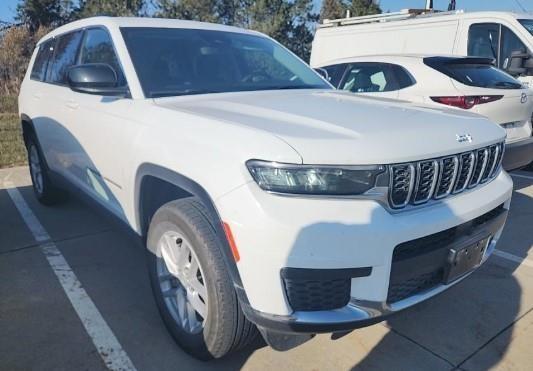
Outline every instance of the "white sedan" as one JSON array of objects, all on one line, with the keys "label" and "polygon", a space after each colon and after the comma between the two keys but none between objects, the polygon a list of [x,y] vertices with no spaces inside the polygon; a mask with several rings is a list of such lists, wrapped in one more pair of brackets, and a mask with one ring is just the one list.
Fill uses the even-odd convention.
[{"label": "white sedan", "polygon": [[440,106],[445,105],[463,110],[468,110],[482,115],[505,128],[507,135],[504,167],[508,170],[523,167],[533,160],[532,114],[533,110],[533,92],[511,76],[493,66],[491,58],[451,57],[416,55],[377,55],[334,60],[313,67],[330,81],[336,88],[356,93]]}]

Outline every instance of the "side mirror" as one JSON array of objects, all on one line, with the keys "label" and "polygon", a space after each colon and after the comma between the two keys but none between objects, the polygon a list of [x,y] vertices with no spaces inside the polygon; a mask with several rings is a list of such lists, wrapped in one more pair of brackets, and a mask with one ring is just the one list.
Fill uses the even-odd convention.
[{"label": "side mirror", "polygon": [[72,90],[77,92],[96,95],[126,97],[129,93],[127,87],[118,87],[118,79],[115,70],[107,64],[98,63],[97,63],[74,66],[68,69],[67,76],[69,86]]},{"label": "side mirror", "polygon": [[531,55],[520,50],[516,50],[511,53],[510,57],[506,58],[503,64],[503,69],[511,75],[515,77],[527,74],[529,68],[531,68],[532,60]]},{"label": "side mirror", "polygon": [[329,82],[330,81],[330,77],[326,69],[322,68],[315,68],[314,70],[319,74],[325,79]]}]

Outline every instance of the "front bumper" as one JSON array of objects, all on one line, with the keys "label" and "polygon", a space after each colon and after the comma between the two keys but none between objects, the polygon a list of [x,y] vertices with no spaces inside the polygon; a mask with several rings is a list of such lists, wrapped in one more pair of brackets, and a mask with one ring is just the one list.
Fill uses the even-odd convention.
[{"label": "front bumper", "polygon": [[[393,303],[383,302],[364,301],[353,299],[344,307],[337,309],[325,311],[307,311],[295,312],[288,316],[278,316],[266,314],[255,310],[249,305],[244,304],[243,309],[248,318],[260,327],[276,332],[287,333],[325,333],[351,330],[375,324],[400,311],[434,296],[442,292],[461,281],[472,273],[490,257],[497,243],[497,237],[494,237],[490,242],[479,265],[451,283],[446,284],[442,283],[399,301]],[[470,229],[466,234],[461,236],[442,248],[447,251],[456,247],[477,242],[481,238],[492,236],[499,236],[507,218],[508,210],[504,207],[498,207],[493,217],[485,223]]]},{"label": "front bumper", "polygon": [[[440,232],[458,226],[481,216],[503,204],[505,211],[509,208],[513,182],[505,172],[501,172],[495,179],[479,187],[433,204],[392,214],[376,201],[361,199],[336,199],[289,197],[270,194],[263,191],[252,181],[214,201],[222,219],[231,226],[241,259],[237,264],[242,283],[237,289],[245,315],[261,328],[284,333],[303,333],[336,332],[369,325],[380,321],[387,316],[445,290],[451,285],[442,285],[391,304],[387,300],[394,248],[399,244]],[[371,267],[369,274],[362,274],[350,281],[350,303],[339,309],[307,311],[295,311],[290,305],[281,275],[286,267],[303,269],[350,270]],[[503,223],[491,233],[494,237],[484,259],[489,256],[502,231]]]},{"label": "front bumper", "polygon": [[515,142],[507,143],[505,147],[505,152],[503,160],[503,166],[506,171],[509,171],[521,168],[530,164],[533,160],[533,136],[526,139],[517,141]]}]

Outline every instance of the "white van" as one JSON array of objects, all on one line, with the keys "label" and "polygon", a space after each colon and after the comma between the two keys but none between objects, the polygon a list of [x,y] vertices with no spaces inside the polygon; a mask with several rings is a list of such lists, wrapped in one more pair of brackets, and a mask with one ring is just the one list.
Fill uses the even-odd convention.
[{"label": "white van", "polygon": [[461,10],[448,12],[439,12],[405,9],[400,12],[324,21],[317,30],[313,43],[311,59],[311,66],[326,65],[328,61],[359,56],[381,54],[398,54],[407,53],[412,54],[453,55],[487,57],[495,59],[498,66],[528,85],[533,86],[533,14],[521,14],[506,12],[465,12]]},{"label": "white van", "polygon": [[[449,55],[485,57],[495,60],[496,66],[506,71],[524,84],[533,88],[533,14],[521,14],[506,12],[475,12],[467,13],[463,11],[437,12],[425,10],[406,9],[399,12],[324,21],[317,30],[313,43],[310,63],[313,68],[321,68],[336,65],[342,61],[364,56],[410,54],[451,56]],[[513,143],[507,142],[506,149],[506,162],[514,167],[532,157],[533,149],[533,136]],[[523,120],[516,121],[512,113],[509,118],[495,121],[510,130],[515,130],[516,125],[525,127]]]}]

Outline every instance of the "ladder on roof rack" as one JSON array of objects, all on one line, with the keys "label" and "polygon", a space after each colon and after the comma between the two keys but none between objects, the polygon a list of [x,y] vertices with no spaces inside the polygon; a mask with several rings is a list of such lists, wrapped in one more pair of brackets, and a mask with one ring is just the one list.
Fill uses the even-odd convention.
[{"label": "ladder on roof rack", "polygon": [[319,28],[328,27],[335,27],[340,26],[362,24],[384,22],[403,20],[418,17],[430,17],[448,15],[464,13],[464,10],[446,11],[439,11],[424,9],[403,9],[398,12],[386,13],[355,17],[351,17],[331,20],[325,19],[322,24],[319,25]]}]

